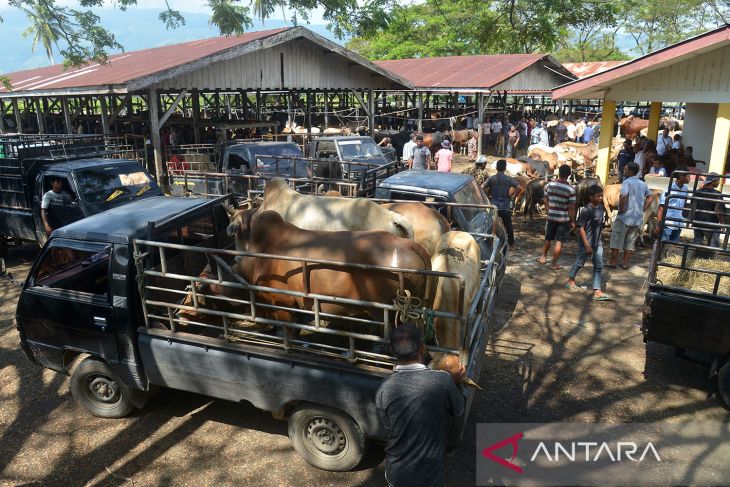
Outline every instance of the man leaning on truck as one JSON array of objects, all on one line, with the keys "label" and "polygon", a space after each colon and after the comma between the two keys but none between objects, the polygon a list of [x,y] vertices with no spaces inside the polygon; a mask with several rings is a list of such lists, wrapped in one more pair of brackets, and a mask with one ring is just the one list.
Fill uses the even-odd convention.
[{"label": "man leaning on truck", "polygon": [[383,382],[376,395],[376,408],[389,434],[385,451],[386,458],[385,476],[390,487],[441,487],[445,486],[443,459],[450,419],[461,417],[464,412],[464,399],[455,384],[464,374],[463,366],[453,374],[443,371],[430,369],[423,365],[424,348],[420,330],[413,323],[406,323],[395,329],[391,336],[391,353],[399,360],[393,374]]},{"label": "man leaning on truck", "polygon": [[45,231],[49,236],[54,229],[51,225],[50,226],[48,212],[51,205],[63,206],[71,204],[71,196],[62,189],[63,182],[62,178],[55,178],[51,179],[51,189],[43,195],[41,203],[41,215]]}]

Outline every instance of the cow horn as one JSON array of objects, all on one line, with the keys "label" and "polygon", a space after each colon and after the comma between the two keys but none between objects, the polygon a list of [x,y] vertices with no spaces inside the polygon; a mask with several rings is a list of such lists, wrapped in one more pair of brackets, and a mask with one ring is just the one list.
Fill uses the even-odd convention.
[{"label": "cow horn", "polygon": [[226,212],[229,216],[229,217],[233,216],[236,210],[229,204],[225,203],[222,203],[222,206]]},{"label": "cow horn", "polygon": [[248,210],[253,209],[254,205],[252,201],[250,200],[246,200],[242,205],[243,208]]}]

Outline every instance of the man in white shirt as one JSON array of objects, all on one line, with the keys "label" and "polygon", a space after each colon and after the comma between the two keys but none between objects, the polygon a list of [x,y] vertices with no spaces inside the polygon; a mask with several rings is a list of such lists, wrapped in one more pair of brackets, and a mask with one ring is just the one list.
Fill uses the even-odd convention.
[{"label": "man in white shirt", "polygon": [[404,144],[403,149],[402,157],[402,161],[408,161],[413,155],[413,150],[417,147],[416,138],[416,133],[412,133],[410,139],[408,142]]},{"label": "man in white shirt", "polygon": [[482,130],[482,153],[485,154],[487,153],[487,149],[489,145],[491,139],[490,134],[491,136],[491,125],[487,120],[481,124]]},{"label": "man in white shirt", "polygon": [[576,140],[576,126],[571,120],[567,126],[567,137],[568,141],[575,142]]},{"label": "man in white shirt", "polygon": [[497,142],[497,138],[500,136],[502,129],[502,123],[498,120],[500,119],[495,119],[491,124],[491,139],[492,145],[496,146]]},{"label": "man in white shirt", "polygon": [[657,153],[660,157],[665,155],[671,148],[672,144],[672,139],[669,135],[669,130],[665,128],[663,131],[662,135],[658,137],[656,148]]}]

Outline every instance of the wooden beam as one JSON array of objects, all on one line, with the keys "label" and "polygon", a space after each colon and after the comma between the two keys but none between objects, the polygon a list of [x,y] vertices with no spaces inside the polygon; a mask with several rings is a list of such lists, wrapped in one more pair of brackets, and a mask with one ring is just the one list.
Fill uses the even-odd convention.
[{"label": "wooden beam", "polygon": [[12,101],[13,111],[15,116],[16,124],[16,130],[19,134],[23,132],[22,123],[22,116],[18,106],[18,99],[13,97]]},{"label": "wooden beam", "polygon": [[[603,185],[608,184],[608,180],[610,163],[610,154],[614,130],[614,123],[608,123],[604,125],[602,123],[599,139],[598,156],[596,166],[596,175],[601,181]],[[616,102],[612,100],[603,100],[602,120],[614,120],[616,109]]]},{"label": "wooden beam", "polygon": [[[128,106],[128,101],[132,98],[128,93],[119,105],[115,107],[110,117],[108,122],[110,126],[114,124],[122,110]],[[131,116],[131,112],[129,115]]]},{"label": "wooden beam", "polygon": [[41,105],[41,101],[38,97],[34,101],[36,113],[37,122],[38,126],[38,134],[45,134],[45,126],[42,109]]},{"label": "wooden beam", "polygon": [[150,117],[150,128],[153,146],[155,163],[155,171],[158,184],[162,185],[162,177],[163,171],[162,162],[161,138],[160,134],[159,111],[157,95],[156,91],[153,88],[148,91],[148,106]]},{"label": "wooden beam", "polygon": [[650,110],[649,123],[647,131],[648,138],[652,140],[656,144],[658,137],[659,126],[662,104],[662,102],[657,102],[655,101],[650,103]]},{"label": "wooden beam", "polygon": [[352,93],[359,103],[368,116],[370,116],[370,112],[368,106],[360,94],[354,90],[351,89],[350,92]]},{"label": "wooden beam", "polygon": [[201,140],[200,133],[200,112],[199,93],[197,89],[192,89],[191,95],[192,101],[192,111],[193,129],[194,143],[199,145]]},{"label": "wooden beam", "polygon": [[69,107],[68,102],[68,97],[63,97],[61,101],[66,129],[66,133],[70,135],[74,133],[74,128],[72,124]]},{"label": "wooden beam", "polygon": [[724,174],[728,151],[728,143],[730,139],[730,103],[719,103],[718,107],[709,164],[708,171],[720,174]]},{"label": "wooden beam", "polygon": [[368,111],[368,123],[370,132],[370,136],[374,138],[375,132],[375,94],[373,90],[374,89],[370,89],[368,95],[368,105],[369,103]]},{"label": "wooden beam", "polygon": [[478,125],[478,138],[477,145],[478,143],[477,156],[482,155],[484,147],[483,146],[483,126],[482,128],[484,109],[484,98],[483,93],[477,93],[477,98],[478,112],[475,121]]},{"label": "wooden beam", "polygon": [[329,99],[329,95],[327,91],[324,91],[324,119],[325,129],[330,126],[329,125],[329,111],[330,106]]},{"label": "wooden beam", "polygon": [[102,95],[99,98],[101,112],[102,132],[104,135],[108,135],[110,132],[110,127],[108,113],[108,107],[106,97]]},{"label": "wooden beam", "polygon": [[417,114],[418,118],[417,123],[417,130],[422,133],[423,131],[423,117],[424,113],[423,108],[423,101],[421,93],[417,93],[417,109],[418,107]]},{"label": "wooden beam", "polygon": [[172,104],[164,114],[159,120],[159,127],[161,128],[174,112],[180,103],[187,93],[187,89],[183,89],[176,97]]}]

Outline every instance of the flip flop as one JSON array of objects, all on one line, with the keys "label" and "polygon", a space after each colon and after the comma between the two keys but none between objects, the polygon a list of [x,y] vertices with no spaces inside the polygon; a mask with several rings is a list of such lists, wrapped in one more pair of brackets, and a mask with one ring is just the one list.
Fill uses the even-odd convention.
[{"label": "flip flop", "polygon": [[541,263],[539,258],[537,258],[533,260],[535,261],[535,262],[541,265],[546,265],[547,263],[547,261],[543,262],[542,261]]},{"label": "flip flop", "polygon": [[571,291],[584,290],[588,289],[587,288],[587,286],[581,286],[575,285],[565,284],[565,288]]},{"label": "flip flop", "polygon": [[605,264],[604,267],[611,269],[616,269],[617,267],[617,265],[613,264]]},{"label": "flip flop", "polygon": [[630,269],[629,268],[629,266],[627,266],[621,265],[621,269],[626,270]]},{"label": "flip flop", "polygon": [[592,300],[595,301],[614,301],[614,299],[612,296],[604,294],[605,295],[603,295],[599,297],[593,297]]},{"label": "flip flop", "polygon": [[553,265],[552,267],[551,265],[551,270],[561,270],[565,269],[565,266],[559,265]]}]

